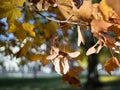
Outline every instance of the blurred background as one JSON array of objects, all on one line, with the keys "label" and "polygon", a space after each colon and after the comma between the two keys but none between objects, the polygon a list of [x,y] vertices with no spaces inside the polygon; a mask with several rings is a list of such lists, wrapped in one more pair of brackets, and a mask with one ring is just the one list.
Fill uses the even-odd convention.
[{"label": "blurred background", "polygon": [[[6,18],[0,20],[0,25],[2,33],[4,33],[4,35],[0,34],[0,90],[119,90],[120,86],[120,69],[118,68],[114,71],[113,71],[111,76],[106,72],[105,71],[102,66],[106,61],[106,60],[110,58],[111,56],[107,49],[105,48],[102,49],[98,55],[86,56],[86,51],[89,47],[89,45],[88,44],[92,44],[93,41],[87,42],[87,43],[86,46],[82,46],[78,49],[81,53],[80,57],[78,57],[78,63],[76,64],[80,64],[83,68],[84,69],[80,75],[79,78],[81,82],[81,87],[75,87],[71,86],[67,83],[63,83],[62,80],[61,76],[59,75],[54,71],[53,70],[53,66],[51,63],[47,65],[43,66],[39,60],[37,61],[32,62],[29,60],[26,59],[28,58],[22,57],[18,58],[13,55],[15,53],[19,51],[21,49],[16,45],[18,45],[18,41],[14,47],[10,42],[15,40],[16,39],[13,34],[9,34],[3,31],[8,29],[8,26],[6,22]],[[34,49],[30,50],[37,53],[38,52],[44,53],[44,49],[45,51],[47,46],[44,42],[38,49],[38,51],[35,51]],[[88,31],[84,31],[84,35],[87,41],[88,37],[92,38]],[[97,2],[101,1],[99,0],[93,0],[94,3]],[[73,36],[74,38],[74,34],[77,32],[71,32],[71,30],[69,30],[70,33],[74,33]],[[120,57],[120,56],[116,54],[117,57]],[[35,22],[33,21],[29,22],[31,23]],[[13,54],[9,54],[11,51]]]}]

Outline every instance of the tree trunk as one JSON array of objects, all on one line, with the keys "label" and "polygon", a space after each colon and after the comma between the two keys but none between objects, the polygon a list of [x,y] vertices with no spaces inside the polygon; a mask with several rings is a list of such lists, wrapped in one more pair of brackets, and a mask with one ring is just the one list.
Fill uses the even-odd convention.
[{"label": "tree trunk", "polygon": [[[101,87],[103,86],[101,82],[99,81],[99,77],[97,69],[98,59],[98,58],[97,54],[91,54],[93,55],[89,55],[88,58],[88,69],[87,82],[85,86],[87,86],[85,87],[89,89],[87,90],[90,90],[90,88]],[[92,35],[90,31],[91,31],[91,27],[87,32],[88,35],[86,37],[86,46],[87,50],[95,44],[95,39]]]}]

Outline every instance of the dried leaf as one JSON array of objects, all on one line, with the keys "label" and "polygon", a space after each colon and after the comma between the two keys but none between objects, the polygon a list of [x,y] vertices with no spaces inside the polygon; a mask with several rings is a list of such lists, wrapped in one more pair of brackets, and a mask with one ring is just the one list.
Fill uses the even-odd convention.
[{"label": "dried leaf", "polygon": [[[56,0],[57,6],[60,11],[65,18],[67,19],[73,15],[72,10],[72,0]],[[72,19],[77,19],[73,17],[72,17]],[[69,3],[68,4],[68,2],[69,2]]]},{"label": "dried leaf", "polygon": [[99,33],[104,33],[108,32],[108,26],[109,28],[112,24],[107,22],[103,20],[92,20],[91,24],[92,30],[92,34],[93,32],[94,36],[98,37],[99,35]]},{"label": "dried leaf", "polygon": [[86,51],[86,55],[90,55],[97,52],[96,51],[96,50],[94,46],[90,48],[89,48],[87,52]]},{"label": "dried leaf", "polygon": [[66,74],[69,70],[69,63],[68,62],[70,58],[74,58],[78,56],[80,53],[81,52],[74,52],[70,53],[60,50],[57,48],[53,46],[51,46],[51,50],[50,54],[52,55],[50,55],[46,58],[52,60],[53,63],[55,67],[55,71],[59,74],[62,75]]},{"label": "dried leaf", "polygon": [[99,53],[99,52],[103,46],[101,42],[99,40],[95,45],[88,49],[88,52],[87,50],[86,55],[90,55],[95,53]]},{"label": "dried leaf", "polygon": [[111,26],[108,28],[108,29],[112,31],[118,38],[119,40],[120,38],[120,25],[115,24]]},{"label": "dried leaf", "polygon": [[61,71],[60,62],[60,57],[59,56],[53,60],[52,61],[55,68],[55,71],[59,74],[61,75]]},{"label": "dried leaf", "polygon": [[[75,15],[75,17],[76,17],[80,20],[86,21],[90,21],[91,20],[92,12],[92,0],[83,0],[83,4],[81,5],[79,9],[77,9],[77,7],[73,4],[75,3],[72,3],[73,9],[73,15]],[[87,12],[86,13],[86,11],[87,11]]]},{"label": "dried leaf", "polygon": [[80,26],[78,24],[77,28],[78,26],[77,30],[78,28],[78,42],[77,43],[79,47],[82,41],[83,44],[85,44],[85,41],[83,37],[82,33],[80,29]]},{"label": "dried leaf", "polygon": [[39,2],[37,2],[36,6],[39,11],[43,10],[42,9],[43,0],[39,0]]},{"label": "dried leaf", "polygon": [[80,54],[81,53],[77,51],[75,52],[67,53],[71,58],[75,58],[79,56]]},{"label": "dried leaf", "polygon": [[120,67],[120,63],[118,59],[115,57],[113,57],[109,59],[104,65],[104,67],[107,73],[108,72],[111,76],[111,71],[112,71],[116,68]]},{"label": "dried leaf", "polygon": [[67,82],[73,86],[78,86],[79,88],[80,84],[80,81],[78,77],[81,72],[83,69],[79,66],[77,67],[73,67],[69,70],[70,71],[66,73],[68,74],[63,75],[62,80],[64,81],[62,82]]}]

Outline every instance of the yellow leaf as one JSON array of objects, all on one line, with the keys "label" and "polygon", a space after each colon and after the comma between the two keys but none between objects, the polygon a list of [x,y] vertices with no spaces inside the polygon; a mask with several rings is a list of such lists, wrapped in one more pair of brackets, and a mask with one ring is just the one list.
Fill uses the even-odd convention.
[{"label": "yellow leaf", "polygon": [[26,22],[22,24],[24,30],[30,32],[28,31],[33,31],[34,27],[34,25],[32,24],[26,23]]},{"label": "yellow leaf", "polygon": [[15,7],[15,3],[12,2],[12,0],[0,0],[1,4],[0,6],[0,10],[1,14],[0,12],[0,18],[4,18],[7,17],[8,18],[8,22],[14,22],[16,19],[21,17],[22,15],[20,9],[19,9]]},{"label": "yellow leaf", "polygon": [[14,34],[21,43],[26,37],[28,32],[29,36],[34,37],[36,36],[36,35],[34,31],[34,25],[27,23],[22,23],[24,24],[17,22],[13,22],[15,23],[11,23],[9,29],[7,31],[10,33],[14,33]]},{"label": "yellow leaf", "polygon": [[8,0],[11,1],[14,5],[19,6],[21,6],[21,8],[26,0]]},{"label": "yellow leaf", "polygon": [[26,37],[27,36],[25,31],[22,29],[16,29],[16,32],[15,30],[14,34],[19,41],[22,42]]},{"label": "yellow leaf", "polygon": [[10,33],[14,33],[15,32],[17,28],[15,24],[13,23],[11,23],[9,29],[6,31]]},{"label": "yellow leaf", "polygon": [[106,0],[107,5],[109,5],[119,16],[120,18],[120,0]]},{"label": "yellow leaf", "polygon": [[53,21],[52,21],[48,22],[48,23],[43,25],[44,32],[46,37],[48,38],[49,37],[55,32],[56,32],[56,31],[58,28],[58,24],[55,22]]},{"label": "yellow leaf", "polygon": [[112,11],[112,8],[106,4],[106,0],[102,0],[99,5],[99,7],[103,15],[105,20],[109,20],[110,16],[110,12]]},{"label": "yellow leaf", "polygon": [[17,54],[18,57],[25,56],[26,55],[29,48],[32,44],[32,42],[28,41],[26,43],[22,48]]},{"label": "yellow leaf", "polygon": [[50,60],[46,60],[46,57],[49,55],[36,54],[34,55],[29,55],[28,57],[31,61],[35,61],[40,60],[43,66],[47,65],[48,63],[49,65]]},{"label": "yellow leaf", "polygon": [[26,23],[26,22],[22,24],[23,29],[28,33],[29,33],[30,36],[35,37],[36,36],[34,30],[34,25],[32,24]]},{"label": "yellow leaf", "polygon": [[26,32],[23,28],[21,23],[17,22],[13,22],[15,23],[11,23],[9,29],[6,31],[10,33],[14,33],[14,34],[21,43],[26,37]]}]

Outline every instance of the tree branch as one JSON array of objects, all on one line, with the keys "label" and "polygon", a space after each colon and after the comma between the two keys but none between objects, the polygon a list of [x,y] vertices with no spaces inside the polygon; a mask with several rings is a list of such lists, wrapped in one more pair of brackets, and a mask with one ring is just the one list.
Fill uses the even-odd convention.
[{"label": "tree branch", "polygon": [[[65,20],[61,21],[63,20],[58,20],[51,18],[47,16],[42,15],[39,11],[35,10],[35,12],[44,18],[48,20],[57,22],[58,23],[67,23],[76,25],[85,26],[91,26],[88,24],[82,24],[77,22],[73,22],[68,20]],[[70,17],[71,18],[73,15]]]}]

